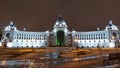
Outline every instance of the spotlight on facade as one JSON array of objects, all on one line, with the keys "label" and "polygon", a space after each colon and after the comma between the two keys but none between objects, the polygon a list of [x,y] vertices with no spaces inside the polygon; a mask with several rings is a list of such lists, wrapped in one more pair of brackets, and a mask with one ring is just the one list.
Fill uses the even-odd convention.
[{"label": "spotlight on facade", "polygon": [[95,31],[81,32],[73,30],[72,31],[68,30],[68,27],[65,20],[64,20],[61,15],[60,17],[58,17],[53,27],[53,30],[49,31],[38,32],[34,32],[28,31],[24,29],[22,32],[22,30],[18,30],[16,26],[13,23],[13,21],[10,21],[10,24],[3,29],[2,32],[2,36],[0,44],[6,47],[28,47],[26,46],[31,47],[39,47],[46,46],[44,47],[49,46],[72,46],[70,45],[77,47],[97,47],[99,42],[99,45],[100,43],[99,47],[114,47],[116,46],[115,43],[120,43],[117,41],[120,41],[120,29],[118,29],[118,27],[112,23],[112,20],[110,20],[108,25],[106,26],[104,30],[100,30],[99,27],[97,31]]}]

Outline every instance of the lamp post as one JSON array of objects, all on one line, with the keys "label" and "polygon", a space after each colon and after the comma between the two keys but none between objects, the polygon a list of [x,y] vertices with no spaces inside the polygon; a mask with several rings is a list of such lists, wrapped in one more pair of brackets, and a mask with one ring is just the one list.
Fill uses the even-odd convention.
[{"label": "lamp post", "polygon": [[75,44],[75,48],[77,52],[78,60],[78,62],[80,62],[79,59],[79,55],[80,55],[78,47],[78,40],[77,38],[74,40]]},{"label": "lamp post", "polygon": [[75,44],[75,48],[77,51],[78,54],[78,39],[77,38],[74,40]]},{"label": "lamp post", "polygon": [[[117,46],[118,48],[119,39],[118,41],[118,37],[117,39],[115,34],[115,37],[113,34],[112,38],[114,42],[116,50],[116,59],[119,60],[119,56]],[[119,64],[119,61],[118,62],[117,64]]]},{"label": "lamp post", "polygon": [[76,39],[74,40],[75,44],[75,47],[78,47],[78,39]]},{"label": "lamp post", "polygon": [[117,46],[118,48],[117,44],[117,40],[115,40],[115,44],[116,52],[117,54],[118,52]]},{"label": "lamp post", "polygon": [[116,53],[118,53],[117,46],[117,40],[114,35],[113,37],[112,35],[112,38],[114,42],[116,50]]}]

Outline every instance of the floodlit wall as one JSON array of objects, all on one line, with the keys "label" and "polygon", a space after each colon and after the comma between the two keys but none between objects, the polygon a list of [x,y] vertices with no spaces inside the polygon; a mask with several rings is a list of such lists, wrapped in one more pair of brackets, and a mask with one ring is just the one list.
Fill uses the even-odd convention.
[{"label": "floodlit wall", "polygon": [[74,40],[73,41],[75,46],[84,47],[114,47],[115,45],[113,40],[111,39],[110,39],[109,35],[109,31],[103,30],[101,31],[96,31],[82,32],[75,32],[74,34],[74,38],[73,36]]},{"label": "floodlit wall", "polygon": [[[60,15],[56,21],[56,22],[53,27],[53,30],[49,32],[50,31],[40,32],[34,32],[26,31],[26,29],[22,30],[24,31],[19,31],[15,25],[14,27],[13,21],[10,21],[10,24],[3,29],[2,32],[1,45],[9,47],[9,48],[14,47],[20,48],[23,47],[31,48],[34,47],[32,48],[42,47],[46,47],[50,44],[51,46],[51,44],[55,46],[58,44],[56,44],[57,32],[59,31],[63,31],[63,35],[59,34],[61,38],[62,37],[66,40],[62,40],[62,42],[64,42],[63,46],[69,46],[70,43],[70,46],[77,47],[114,47],[117,45],[115,44],[116,42],[119,47],[120,45],[120,31],[118,27],[119,26],[117,26],[112,23],[112,20],[110,20],[108,25],[106,26],[104,30],[100,30],[100,29],[98,26],[97,31],[90,31],[82,32],[78,32],[74,30],[70,31],[69,32],[68,27],[66,23],[62,17]],[[59,42],[61,43],[61,39]]]}]

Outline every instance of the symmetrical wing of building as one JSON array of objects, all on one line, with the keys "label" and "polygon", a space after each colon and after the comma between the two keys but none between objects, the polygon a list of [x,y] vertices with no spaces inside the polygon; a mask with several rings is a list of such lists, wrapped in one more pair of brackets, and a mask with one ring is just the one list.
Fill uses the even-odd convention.
[{"label": "symmetrical wing of building", "polygon": [[120,38],[120,30],[117,26],[112,23],[112,20],[110,20],[108,24],[105,28],[104,30],[100,30],[98,27],[96,31],[80,32],[79,32],[72,30],[68,30],[68,27],[66,23],[62,17],[60,15],[56,21],[53,27],[53,30],[49,31],[37,32],[31,32],[24,29],[23,31],[17,29],[17,28],[13,23],[13,21],[10,21],[10,24],[3,29],[2,32],[1,45],[6,47],[13,48],[11,47],[23,48],[21,47],[26,48],[24,47],[31,48],[47,47],[50,46],[65,46],[82,47],[112,47],[119,46]]}]

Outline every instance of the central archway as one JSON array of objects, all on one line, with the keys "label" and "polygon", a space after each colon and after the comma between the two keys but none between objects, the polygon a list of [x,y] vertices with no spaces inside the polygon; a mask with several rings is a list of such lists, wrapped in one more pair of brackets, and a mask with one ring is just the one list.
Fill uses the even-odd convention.
[{"label": "central archway", "polygon": [[58,46],[64,46],[65,42],[64,43],[65,39],[65,35],[64,31],[60,30],[58,31],[57,31],[56,44]]}]

